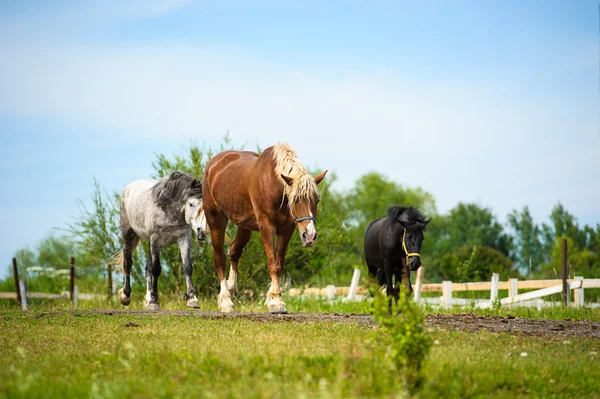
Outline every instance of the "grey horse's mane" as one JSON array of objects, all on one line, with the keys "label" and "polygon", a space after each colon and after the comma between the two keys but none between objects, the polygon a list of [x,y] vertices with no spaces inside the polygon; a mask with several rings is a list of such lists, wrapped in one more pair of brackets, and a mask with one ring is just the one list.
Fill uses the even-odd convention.
[{"label": "grey horse's mane", "polygon": [[151,188],[152,197],[156,205],[162,209],[166,209],[174,204],[179,206],[181,202],[191,197],[202,198],[202,185],[201,181],[197,180],[192,176],[181,172],[172,172],[171,174],[163,178]]}]

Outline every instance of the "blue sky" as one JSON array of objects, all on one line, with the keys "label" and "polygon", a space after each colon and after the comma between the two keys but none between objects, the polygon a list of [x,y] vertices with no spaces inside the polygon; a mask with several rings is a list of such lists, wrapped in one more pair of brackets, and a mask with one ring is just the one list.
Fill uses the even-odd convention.
[{"label": "blue sky", "polygon": [[281,1],[154,1],[0,2],[0,177],[4,183],[0,204],[3,225],[0,242],[0,264],[8,264],[16,249],[33,245],[53,228],[62,227],[78,214],[76,199],[89,202],[94,176],[107,191],[121,190],[129,181],[150,176],[155,153],[178,154],[193,140],[214,147],[228,130],[235,143],[265,147],[279,141],[291,144],[307,166],[334,170],[338,176],[337,189],[344,190],[365,172],[377,171],[407,186],[420,186],[434,195],[441,213],[464,201],[489,206],[502,222],[510,211],[528,205],[537,221],[543,223],[558,200],[583,223],[600,224],[599,30],[597,1],[347,1],[331,2]]}]

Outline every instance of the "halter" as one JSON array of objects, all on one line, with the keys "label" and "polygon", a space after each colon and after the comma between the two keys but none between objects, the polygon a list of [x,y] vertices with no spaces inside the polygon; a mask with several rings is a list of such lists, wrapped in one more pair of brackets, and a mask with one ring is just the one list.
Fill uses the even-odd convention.
[{"label": "halter", "polygon": [[312,220],[316,226],[316,218],[312,216],[306,216],[298,218],[295,217],[292,210],[292,208],[290,205],[290,213],[293,219],[294,219],[294,223],[298,223],[298,222],[306,220]]},{"label": "halter", "polygon": [[421,257],[420,253],[409,253],[405,242],[406,233],[406,229],[405,227],[402,239],[402,247],[404,251],[406,254],[406,263],[408,266],[409,258],[409,257],[414,256]]}]

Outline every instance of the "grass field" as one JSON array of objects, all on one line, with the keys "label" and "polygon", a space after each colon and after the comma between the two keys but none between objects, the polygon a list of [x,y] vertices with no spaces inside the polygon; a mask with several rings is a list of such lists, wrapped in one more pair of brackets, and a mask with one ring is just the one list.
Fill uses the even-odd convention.
[{"label": "grass field", "polygon": [[[407,393],[398,374],[377,352],[370,341],[374,330],[371,324],[304,322],[257,321],[241,318],[218,318],[196,317],[193,313],[144,315],[123,313],[108,314],[65,310],[70,304],[33,303],[37,310],[21,313],[4,302],[0,315],[0,397],[137,397],[275,398],[294,397],[406,397]],[[535,337],[484,332],[447,331],[429,328],[434,344],[423,369],[424,383],[417,397],[600,397],[600,381],[598,377],[600,340],[587,338]],[[327,301],[307,300],[288,300],[289,307],[295,311],[369,313],[369,303],[331,305]],[[598,318],[598,313],[572,310],[569,318],[577,319],[573,312],[579,312],[581,319]],[[264,311],[260,303],[240,305],[238,311]],[[182,308],[175,299],[170,304],[165,296],[163,308]],[[97,303],[83,301],[80,308],[99,307]],[[212,299],[201,305],[207,310],[215,310]],[[567,317],[558,309],[546,316]]]},{"label": "grass field", "polygon": [[[483,315],[510,316],[537,319],[560,320],[566,319],[600,322],[600,308],[583,308],[579,309],[571,307],[565,308],[561,306],[538,309],[533,307],[501,307],[494,309],[478,309],[474,307],[461,307],[457,306],[450,309],[444,309],[434,306],[423,306],[422,310],[426,313],[461,313],[466,312]],[[371,313],[371,302],[367,300],[358,302],[330,301],[324,298],[312,297],[308,298],[296,297],[284,297],[285,301],[290,312],[332,313],[363,314]],[[143,309],[143,294],[134,295],[131,304],[127,307],[121,306],[116,299],[110,302],[103,300],[80,300],[78,309],[82,310],[91,309]],[[29,308],[35,310],[73,310],[73,303],[67,299],[58,300],[29,299]],[[182,298],[171,295],[160,295],[161,310],[187,310]],[[246,301],[240,301],[234,298],[235,307],[237,312],[267,312],[266,307],[261,300],[252,302]],[[208,310],[217,311],[217,303],[215,298],[200,298],[200,310]],[[16,302],[12,300],[0,300],[0,312],[18,309]]]}]

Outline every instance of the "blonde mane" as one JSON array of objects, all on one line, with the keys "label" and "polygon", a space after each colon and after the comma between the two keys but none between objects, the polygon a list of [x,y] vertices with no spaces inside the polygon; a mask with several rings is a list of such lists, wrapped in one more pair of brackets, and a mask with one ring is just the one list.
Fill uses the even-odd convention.
[{"label": "blonde mane", "polygon": [[[273,158],[275,162],[275,172],[279,181],[282,183],[287,198],[290,205],[299,201],[309,201],[319,199],[319,194],[317,189],[317,185],[314,179],[308,172],[298,159],[295,151],[288,144],[279,143],[273,146]],[[293,183],[291,186],[281,177],[282,174],[292,179]]]}]

